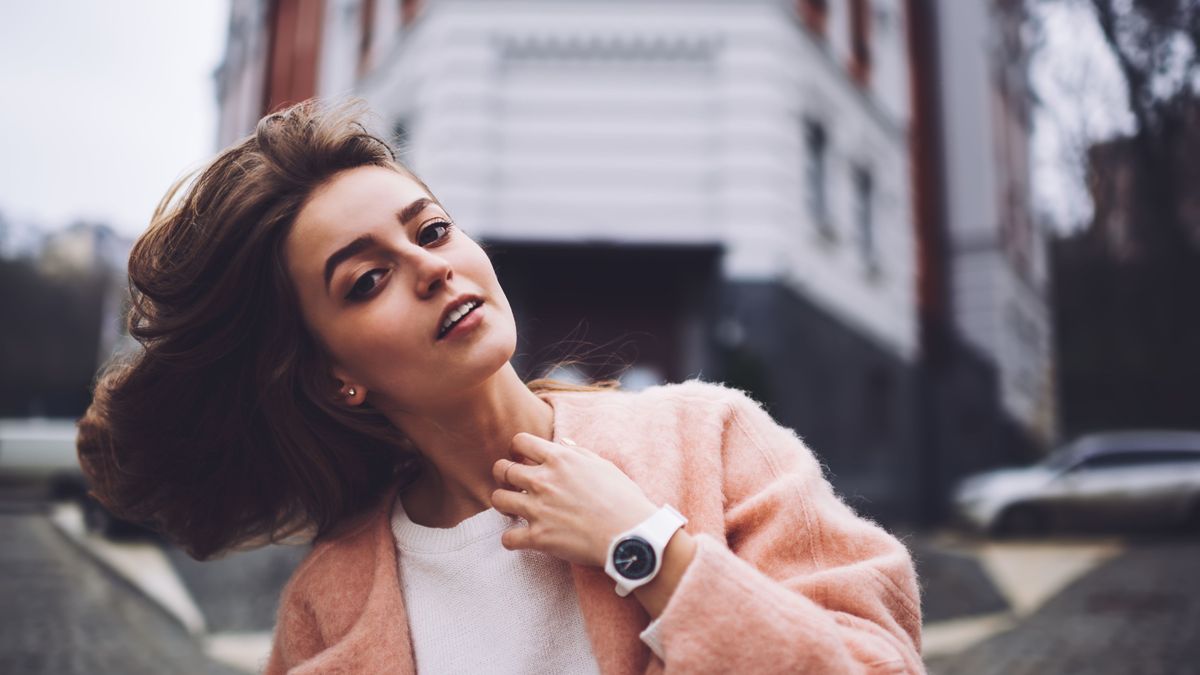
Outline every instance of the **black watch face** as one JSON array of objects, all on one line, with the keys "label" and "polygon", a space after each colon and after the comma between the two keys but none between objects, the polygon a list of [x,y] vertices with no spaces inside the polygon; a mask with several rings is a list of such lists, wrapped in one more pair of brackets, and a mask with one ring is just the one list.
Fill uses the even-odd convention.
[{"label": "black watch face", "polygon": [[656,560],[654,548],[644,539],[635,536],[626,538],[619,542],[613,552],[613,562],[617,572],[627,579],[634,580],[644,578],[653,572]]}]

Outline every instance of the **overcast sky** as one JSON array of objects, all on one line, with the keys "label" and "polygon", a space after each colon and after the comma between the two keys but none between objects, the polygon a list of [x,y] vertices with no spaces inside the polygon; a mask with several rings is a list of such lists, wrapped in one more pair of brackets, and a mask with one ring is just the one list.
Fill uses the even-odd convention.
[{"label": "overcast sky", "polygon": [[[173,180],[214,154],[216,106],[212,74],[223,53],[229,0],[166,2],[159,0],[46,0],[6,3],[0,11],[0,90],[6,102],[0,109],[0,212],[11,222],[54,230],[80,218],[107,222],[131,238],[143,231],[159,198]],[[1033,150],[1037,209],[1063,228],[1082,224],[1091,214],[1076,156],[1087,138],[1103,138],[1130,127],[1119,78],[1093,23],[1078,10],[1036,3],[1044,11],[1048,55],[1030,73],[1046,104],[1038,112],[1039,127]]]},{"label": "overcast sky", "polygon": [[222,56],[229,0],[188,0],[184,2],[155,0],[40,0],[4,3],[0,13],[0,133],[0,211],[8,220],[54,230],[78,218],[99,220],[132,237],[143,231],[156,204],[174,178],[214,153],[216,109],[212,75]]},{"label": "overcast sky", "polygon": [[1035,130],[1032,146],[1034,207],[1050,226],[1060,230],[1071,230],[1085,225],[1091,220],[1092,204],[1085,186],[1085,170],[1083,154],[1090,143],[1134,131],[1134,119],[1129,109],[1124,84],[1114,57],[1105,44],[1103,36],[1087,2],[1061,0],[1057,2],[1037,2],[1032,5],[1039,18],[1044,44],[1035,54],[1029,76],[1040,103],[1035,106]]}]

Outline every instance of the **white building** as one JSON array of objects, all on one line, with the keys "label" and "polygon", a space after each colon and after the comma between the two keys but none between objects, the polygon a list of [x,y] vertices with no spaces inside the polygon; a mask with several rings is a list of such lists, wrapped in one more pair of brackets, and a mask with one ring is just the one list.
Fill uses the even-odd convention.
[{"label": "white building", "polygon": [[961,334],[992,360],[998,371],[1001,401],[1006,412],[1040,443],[1052,442],[1057,432],[1048,265],[1047,236],[1032,214],[1030,144],[1032,132],[1028,75],[1028,48],[1021,43],[1022,3],[1011,0],[940,0],[936,1],[940,88],[944,129],[944,194],[951,259],[951,306]]},{"label": "white building", "polygon": [[749,387],[833,464],[849,497],[864,496],[879,505],[904,499],[896,479],[912,449],[911,388],[919,353],[915,292],[916,260],[908,144],[910,74],[902,0],[661,0],[635,3],[606,0],[404,0],[234,0],[228,53],[219,73],[221,145],[233,142],[270,109],[314,95],[364,97],[378,115],[378,128],[403,142],[403,159],[427,182],[460,226],[489,245],[522,325],[523,353],[554,345],[587,320],[587,343],[634,343],[639,380],[674,380],[697,375]]}]

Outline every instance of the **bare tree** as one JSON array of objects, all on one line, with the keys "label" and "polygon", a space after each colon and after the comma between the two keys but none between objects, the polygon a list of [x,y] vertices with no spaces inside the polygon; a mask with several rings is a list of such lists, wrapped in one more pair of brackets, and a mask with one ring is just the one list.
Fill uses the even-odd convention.
[{"label": "bare tree", "polygon": [[1120,71],[1135,129],[1127,136],[1094,144],[1086,154],[1086,170],[1094,204],[1094,218],[1087,229],[1059,239],[1054,246],[1055,300],[1063,426],[1069,433],[1114,426],[1184,426],[1200,428],[1200,408],[1188,394],[1200,379],[1200,314],[1194,309],[1200,292],[1200,171],[1200,0],[1035,0],[1048,3],[1078,2],[1090,8]]},{"label": "bare tree", "polygon": [[1192,194],[1200,159],[1200,73],[1200,0],[1089,0],[1099,26],[1123,76],[1130,108],[1137,125],[1130,143],[1135,180],[1133,213],[1138,213],[1136,235],[1151,257],[1172,259],[1196,251],[1198,226],[1192,221],[1197,211]]}]

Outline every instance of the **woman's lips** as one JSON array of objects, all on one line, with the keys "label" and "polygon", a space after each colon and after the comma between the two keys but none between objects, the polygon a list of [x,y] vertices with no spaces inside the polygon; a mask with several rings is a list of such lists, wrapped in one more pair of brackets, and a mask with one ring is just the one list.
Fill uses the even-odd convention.
[{"label": "woman's lips", "polygon": [[471,331],[482,322],[482,317],[481,312],[484,308],[483,302],[465,315],[446,333],[439,338],[440,341],[457,338]]}]

